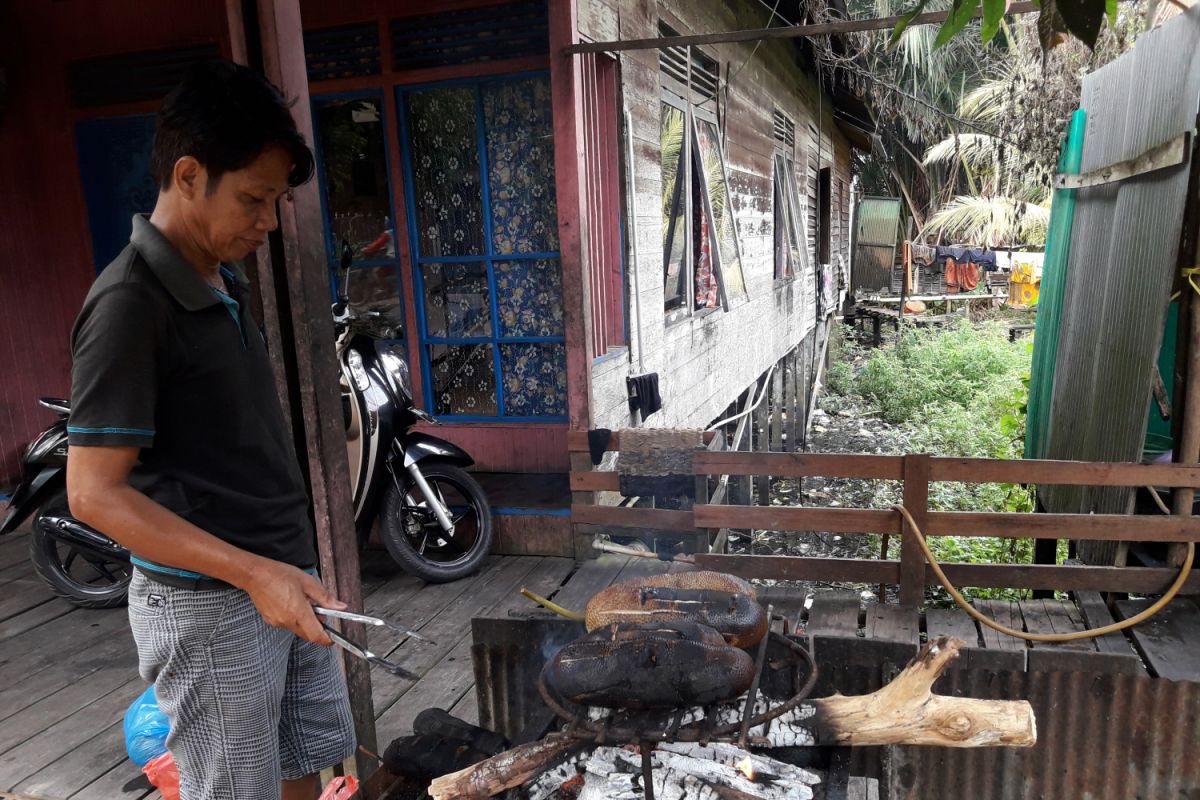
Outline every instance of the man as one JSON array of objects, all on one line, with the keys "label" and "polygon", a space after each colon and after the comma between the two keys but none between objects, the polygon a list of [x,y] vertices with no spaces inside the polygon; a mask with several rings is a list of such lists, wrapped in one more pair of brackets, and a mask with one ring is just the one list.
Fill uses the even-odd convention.
[{"label": "man", "polygon": [[278,90],[256,72],[226,61],[199,64],[163,102],[151,165],[160,190],[152,216],[134,218],[130,245],[96,279],[73,330],[72,412],[69,425],[68,494],[73,514],[127,546],[135,556],[128,610],[143,677],[156,682],[158,702],[172,723],[168,743],[180,770],[182,800],[310,800],[319,794],[319,771],[346,759],[356,747],[345,683],[312,605],[343,608],[314,576],[315,554],[306,490],[276,392],[264,342],[246,304],[248,285],[236,262],[261,247],[277,224],[276,203],[289,189],[311,178],[314,161]]}]

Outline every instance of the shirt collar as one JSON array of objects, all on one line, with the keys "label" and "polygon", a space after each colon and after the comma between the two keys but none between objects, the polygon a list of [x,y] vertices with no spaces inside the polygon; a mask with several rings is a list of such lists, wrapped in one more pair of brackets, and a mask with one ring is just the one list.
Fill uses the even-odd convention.
[{"label": "shirt collar", "polygon": [[[139,214],[134,216],[130,241],[139,252],[150,268],[177,302],[189,311],[196,311],[222,302],[195,268],[187,262],[179,251],[150,221],[147,215]],[[232,262],[222,265],[232,272],[236,281],[243,286],[248,286],[248,280],[240,264]]]}]

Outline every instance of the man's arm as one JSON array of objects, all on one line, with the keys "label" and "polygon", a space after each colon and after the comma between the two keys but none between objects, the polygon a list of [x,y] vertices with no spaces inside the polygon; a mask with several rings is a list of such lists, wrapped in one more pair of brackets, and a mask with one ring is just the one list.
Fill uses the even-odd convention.
[{"label": "man's arm", "polygon": [[99,446],[70,446],[67,471],[68,500],[73,516],[101,531],[139,555],[160,564],[202,573],[246,591],[265,620],[273,626],[287,628],[303,638],[322,645],[332,644],[312,610],[312,604],[339,609],[347,607],[331,596],[316,578],[293,566],[250,553],[198,528],[130,486],[127,479],[140,453],[137,447]]}]

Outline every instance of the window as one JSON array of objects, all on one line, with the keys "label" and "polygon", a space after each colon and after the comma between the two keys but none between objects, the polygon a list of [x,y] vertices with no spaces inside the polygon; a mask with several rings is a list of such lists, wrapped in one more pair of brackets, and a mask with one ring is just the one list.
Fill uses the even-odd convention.
[{"label": "window", "polygon": [[534,75],[488,77],[397,89],[403,136],[410,237],[427,408],[437,415],[460,421],[562,422],[567,416],[565,328],[555,189],[553,130],[548,76]]},{"label": "window", "polygon": [[343,280],[352,305],[359,309],[380,313],[381,336],[403,347],[403,309],[400,292],[400,270],[397,258],[381,97],[375,94],[356,96],[317,97],[312,100],[327,234],[327,258],[332,280]]},{"label": "window", "polygon": [[[740,249],[723,153],[715,117],[697,105],[716,95],[716,63],[693,50],[690,70],[684,48],[666,48],[659,57],[665,86],[660,109],[660,155],[662,171],[665,312],[669,321],[720,307],[728,308],[747,299],[740,256]],[[666,36],[674,32],[660,25]],[[690,87],[686,82],[689,75],[694,79]]]},{"label": "window", "polygon": [[831,258],[831,169],[827,167],[819,170],[818,197],[819,220],[818,227],[818,264],[830,264]]},{"label": "window", "polygon": [[792,157],[795,140],[795,126],[791,119],[776,109],[774,125],[776,148],[774,159],[774,224],[775,280],[780,281],[788,280],[806,271],[808,266],[808,243],[799,198],[795,164]]}]

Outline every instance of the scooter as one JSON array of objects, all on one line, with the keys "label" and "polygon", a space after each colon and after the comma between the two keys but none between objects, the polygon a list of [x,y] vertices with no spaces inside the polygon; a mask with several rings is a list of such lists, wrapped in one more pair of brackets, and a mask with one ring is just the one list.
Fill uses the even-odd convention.
[{"label": "scooter", "polygon": [[89,608],[109,608],[124,604],[132,570],[129,551],[115,541],[72,517],[67,502],[66,484],[68,400],[56,398],[40,398],[39,403],[57,414],[58,419],[29,445],[23,457],[23,476],[9,503],[7,515],[0,527],[0,535],[11,532],[32,514],[30,557],[36,573],[60,596],[79,606]]},{"label": "scooter", "polygon": [[458,446],[430,434],[411,430],[420,421],[437,425],[436,418],[414,405],[408,366],[402,354],[387,341],[392,335],[385,318],[376,312],[352,310],[347,287],[343,287],[333,310],[351,479],[353,484],[355,520],[361,546],[365,545],[375,520],[379,520],[380,538],[391,557],[410,573],[432,583],[452,581],[475,573],[490,550],[493,538],[491,507],[479,483],[464,469],[475,462]]},{"label": "scooter", "polygon": [[[386,341],[387,329],[375,312],[354,313],[344,293],[333,308],[356,528],[361,546],[366,544],[377,517],[380,523],[380,537],[392,558],[410,573],[429,582],[448,582],[475,573],[492,547],[493,529],[491,509],[482,488],[465,469],[474,462],[464,450],[438,437],[410,430],[419,421],[437,424],[432,416],[414,406],[407,364]],[[0,528],[0,535],[11,532],[32,515],[30,554],[36,573],[60,596],[81,607],[105,608],[123,605],[132,571],[128,549],[70,515],[66,494],[67,424],[71,406],[66,399],[42,398],[39,402],[56,413],[59,418],[30,444],[23,457],[23,474]],[[135,470],[130,482],[137,488],[139,477]]]}]

